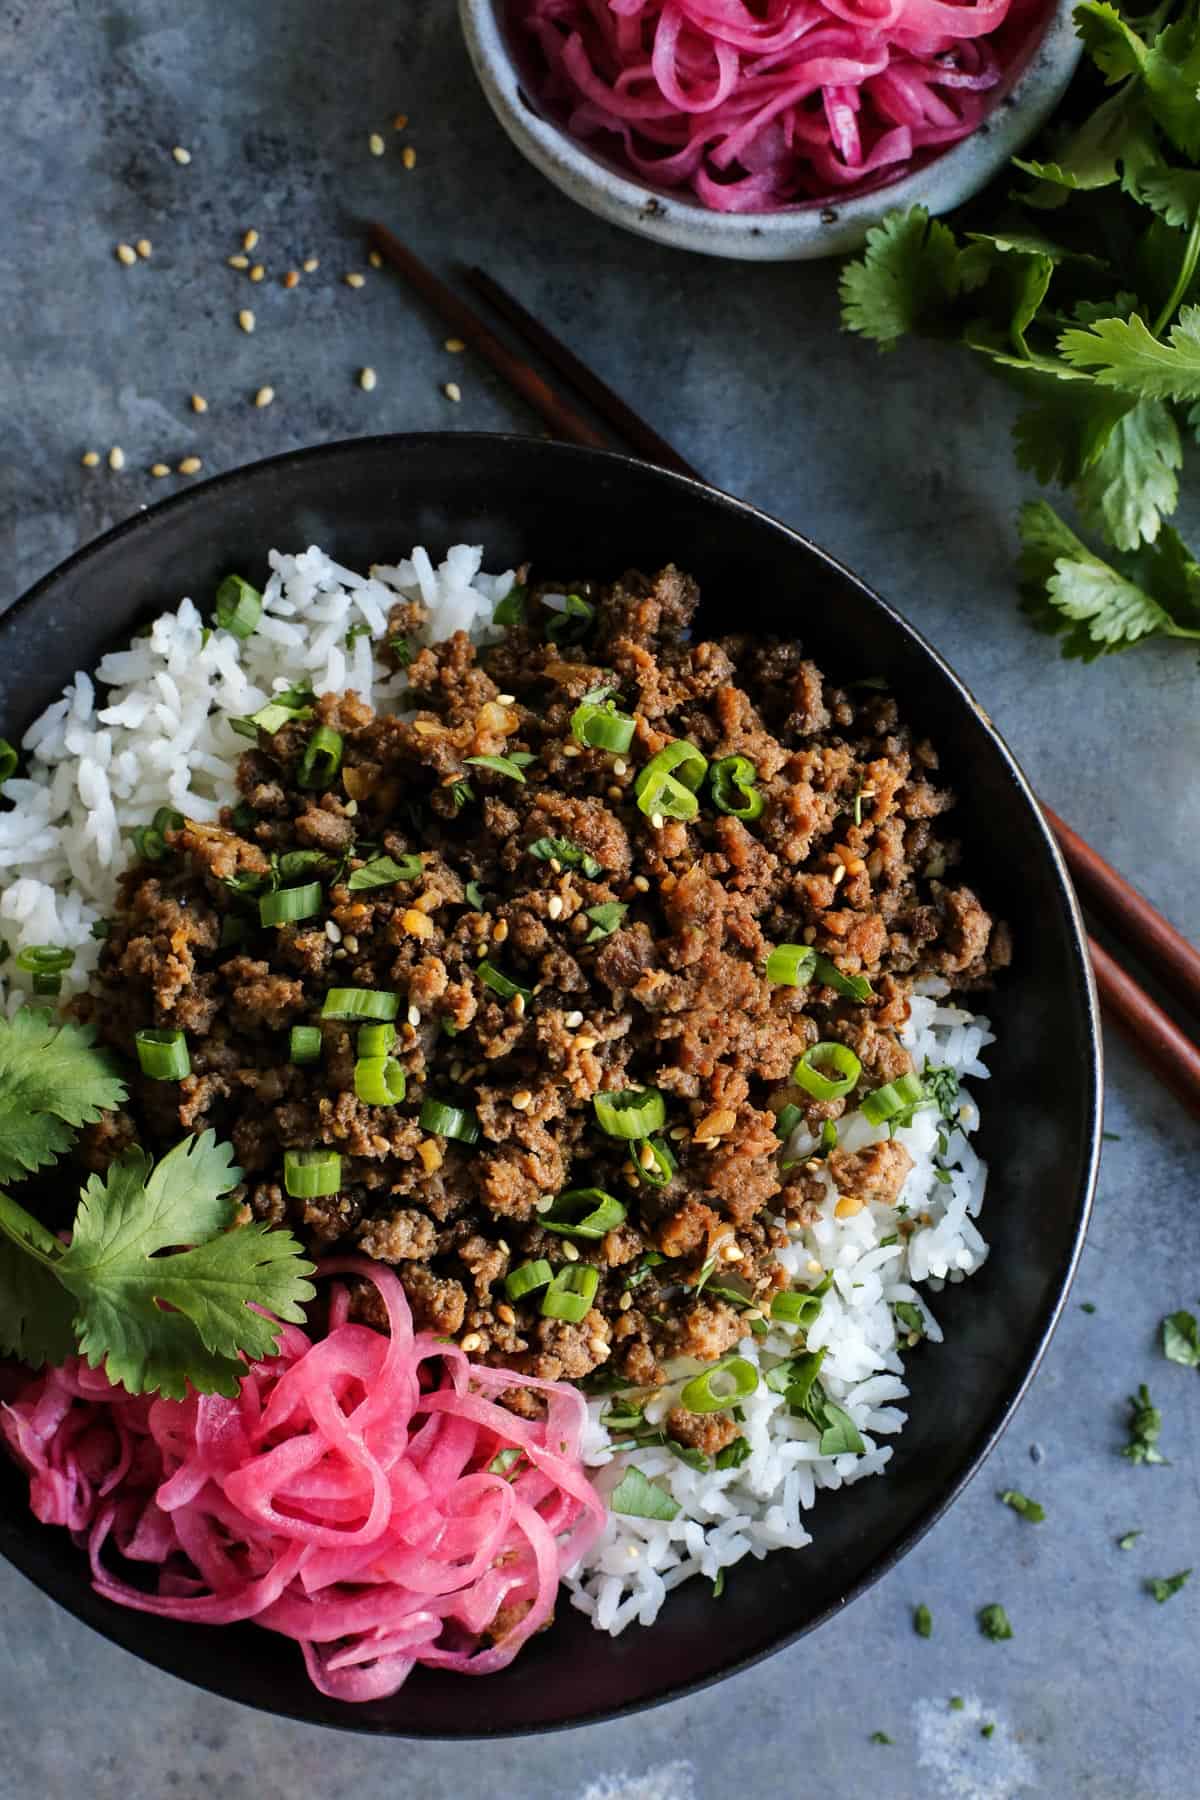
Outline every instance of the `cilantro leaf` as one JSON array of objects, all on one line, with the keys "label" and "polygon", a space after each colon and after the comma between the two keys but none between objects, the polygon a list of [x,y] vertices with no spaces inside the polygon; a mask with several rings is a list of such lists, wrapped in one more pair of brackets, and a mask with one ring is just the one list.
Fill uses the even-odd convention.
[{"label": "cilantro leaf", "polygon": [[589,945],[604,940],[619,928],[628,910],[627,903],[613,901],[601,903],[586,910],[586,917],[593,922],[585,941]]},{"label": "cilantro leaf", "polygon": [[1200,36],[1192,19],[1183,16],[1160,34],[1145,56],[1142,72],[1147,107],[1155,121],[1179,151],[1193,161],[1200,160],[1200,107],[1197,103],[1197,92],[1200,87]]},{"label": "cilantro leaf", "polygon": [[1200,399],[1200,305],[1183,306],[1166,343],[1153,336],[1140,315],[1098,322],[1085,329],[1069,329],[1059,338],[1059,353],[1072,367],[1092,369],[1098,382],[1144,398],[1191,400]]},{"label": "cilantro leaf", "polygon": [[94,1029],[58,1020],[38,1009],[22,1008],[11,1020],[0,1018],[0,1182],[12,1181],[53,1161],[72,1144],[75,1128],[96,1121],[104,1110],[119,1107],[127,1092],[107,1052],[94,1048]]},{"label": "cilantro leaf", "polygon": [[1124,1552],[1132,1549],[1136,1541],[1142,1534],[1141,1529],[1133,1529],[1125,1533],[1116,1540],[1116,1547]]},{"label": "cilantro leaf", "polygon": [[1103,530],[1117,549],[1133,550],[1142,542],[1154,542],[1164,516],[1175,511],[1179,492],[1177,473],[1183,462],[1183,449],[1179,431],[1169,407],[1162,400],[1140,400],[1117,419],[1093,457],[1085,465],[1076,485],[1076,496],[1083,513]]},{"label": "cilantro leaf", "polygon": [[980,1609],[977,1616],[981,1634],[995,1642],[1010,1640],[1014,1635],[1013,1630],[1004,1607],[998,1603],[992,1603]]},{"label": "cilantro leaf", "polygon": [[1200,1328],[1194,1315],[1184,1309],[1164,1317],[1162,1324],[1163,1351],[1167,1359],[1184,1366],[1193,1368],[1200,1367]]},{"label": "cilantro leaf", "polygon": [[1072,191],[1091,191],[1118,183],[1123,168],[1134,174],[1156,157],[1136,83],[1123,87],[1086,118],[1076,131],[1060,145],[1055,160],[1042,162],[1014,157],[1014,165],[1036,179],[1038,187],[1016,196],[1026,204],[1042,209],[1053,209],[1066,205]]},{"label": "cilantro leaf", "polygon": [[1041,629],[1065,634],[1064,653],[1089,660],[1156,634],[1181,637],[1200,637],[1200,628],[1180,624],[1141,583],[1140,577],[1161,572],[1178,591],[1179,571],[1175,566],[1181,546],[1176,535],[1163,528],[1163,544],[1152,563],[1109,563],[1094,555],[1045,502],[1030,502],[1022,508],[1020,518],[1022,546],[1021,570],[1026,610]]},{"label": "cilantro leaf", "polygon": [[916,1634],[926,1639],[932,1637],[933,1623],[931,1610],[927,1604],[921,1603],[916,1606],[913,1613],[913,1624]]},{"label": "cilantro leaf", "polygon": [[844,326],[875,341],[882,350],[891,350],[906,332],[921,332],[934,335],[945,330],[961,287],[961,256],[952,230],[931,218],[924,208],[914,207],[903,213],[892,213],[868,233],[864,256],[844,269],[840,283]]},{"label": "cilantro leaf", "polygon": [[[79,1304],[75,1323],[81,1352],[93,1367],[106,1360],[109,1376],[132,1392],[157,1391],[182,1399],[188,1380],[200,1392],[237,1393],[241,1352],[255,1359],[274,1352],[280,1319],[298,1322],[314,1288],[303,1278],[313,1271],[290,1234],[258,1223],[233,1227],[236,1209],[226,1197],[240,1178],[229,1149],[208,1132],[182,1142],[153,1168],[144,1152],[132,1152],[86,1184],[70,1246],[56,1262],[56,1274]],[[251,1309],[251,1301],[278,1318]]]},{"label": "cilantro leaf", "polygon": [[1029,1522],[1034,1524],[1044,1522],[1046,1514],[1042,1505],[1016,1490],[1008,1489],[999,1494],[1001,1501]]},{"label": "cilantro leaf", "polygon": [[1147,45],[1115,8],[1104,0],[1082,0],[1073,13],[1079,37],[1110,86],[1143,72],[1147,57]]},{"label": "cilantro leaf", "polygon": [[1156,1446],[1161,1432],[1162,1414],[1152,1403],[1147,1386],[1143,1382],[1135,1395],[1129,1397],[1130,1419],[1129,1423],[1130,1439],[1120,1454],[1136,1464],[1163,1465],[1166,1460]]},{"label": "cilantro leaf", "polygon": [[1144,1585],[1145,1591],[1151,1594],[1157,1603],[1162,1604],[1184,1587],[1192,1574],[1192,1568],[1182,1570],[1169,1578],[1152,1578],[1145,1581]]},{"label": "cilantro leaf", "polygon": [[1138,197],[1151,207],[1167,226],[1177,228],[1189,228],[1200,213],[1200,171],[1158,166],[1139,177]]},{"label": "cilantro leaf", "polygon": [[53,1266],[63,1247],[41,1224],[7,1196],[0,1193],[0,1351],[16,1356],[34,1368],[62,1364],[75,1350],[72,1301],[59,1282]]},{"label": "cilantro leaf", "polygon": [[1103,454],[1116,424],[1137,404],[1127,396],[1102,388],[1090,381],[1076,382],[1048,379],[1039,371],[1025,383],[1035,402],[1018,416],[1013,430],[1018,466],[1034,473],[1043,484],[1058,481],[1067,486],[1079,481]]}]

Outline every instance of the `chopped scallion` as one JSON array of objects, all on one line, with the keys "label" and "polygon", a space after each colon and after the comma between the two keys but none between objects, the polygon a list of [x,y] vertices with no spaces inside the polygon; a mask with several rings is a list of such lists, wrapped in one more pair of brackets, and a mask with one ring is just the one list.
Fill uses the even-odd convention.
[{"label": "chopped scallion", "polygon": [[633,717],[617,711],[611,701],[600,703],[585,699],[575,710],[571,719],[572,735],[578,743],[621,755],[628,751],[635,735],[636,723]]},{"label": "chopped scallion", "polygon": [[725,1410],[745,1399],[757,1390],[759,1379],[755,1366],[745,1358],[735,1355],[727,1355],[711,1365],[684,1385],[680,1394],[680,1402],[687,1411],[701,1414]]},{"label": "chopped scallion", "polygon": [[14,774],[17,768],[19,759],[17,749],[6,739],[0,737],[0,788]]},{"label": "chopped scallion", "polygon": [[909,1115],[903,1122],[910,1122],[913,1111],[929,1102],[920,1079],[912,1073],[906,1073],[876,1089],[864,1097],[860,1104],[863,1115],[872,1125],[877,1126],[894,1121],[901,1122],[901,1115]]},{"label": "chopped scallion", "polygon": [[256,629],[262,610],[262,594],[240,575],[232,574],[222,581],[217,590],[215,604],[216,624],[241,639],[247,638]]},{"label": "chopped scallion", "polygon": [[543,1317],[560,1319],[570,1323],[580,1323],[587,1315],[598,1287],[599,1277],[597,1269],[584,1261],[565,1265],[554,1277],[540,1302],[540,1310]]},{"label": "chopped scallion", "polygon": [[341,1158],[338,1152],[328,1149],[286,1150],[284,1157],[284,1181],[286,1192],[293,1198],[318,1198],[337,1192],[341,1182]]},{"label": "chopped scallion", "polygon": [[689,821],[697,817],[699,809],[696,793],[708,769],[707,760],[695,746],[685,740],[673,740],[656,753],[640,772],[633,787],[639,810],[645,815]]},{"label": "chopped scallion", "polygon": [[314,729],[299,765],[297,779],[299,786],[310,789],[326,789],[333,783],[341,767],[343,752],[343,739],[340,733],[323,724]]},{"label": "chopped scallion", "polygon": [[861,1063],[856,1054],[843,1044],[833,1041],[826,1041],[810,1046],[795,1064],[792,1073],[793,1082],[818,1101],[826,1101],[845,1096],[853,1090],[861,1074]]},{"label": "chopped scallion", "polygon": [[406,1088],[406,1074],[400,1063],[387,1056],[360,1056],[355,1065],[355,1095],[363,1104],[383,1106],[395,1105],[404,1099]]},{"label": "chopped scallion", "polygon": [[259,902],[260,923],[265,927],[275,927],[293,923],[318,915],[322,910],[324,898],[322,886],[318,881],[298,886],[285,888],[263,895]]},{"label": "chopped scallion", "polygon": [[652,1087],[640,1090],[628,1089],[598,1094],[592,1099],[597,1122],[608,1135],[630,1140],[648,1138],[663,1129],[666,1117],[665,1101],[660,1091]]},{"label": "chopped scallion", "polygon": [[863,976],[845,973],[829,958],[818,953],[815,960],[815,978],[845,997],[853,999],[861,1003],[873,997],[873,990],[868,980]]},{"label": "chopped scallion", "polygon": [[476,972],[482,983],[504,1000],[510,1000],[519,995],[527,1005],[532,998],[532,990],[512,980],[486,958],[477,965]]},{"label": "chopped scallion", "polygon": [[396,1040],[395,1026],[386,1022],[378,1024],[365,1025],[360,1029],[357,1040],[357,1051],[359,1058],[386,1057],[390,1052]]},{"label": "chopped scallion", "polygon": [[565,1191],[556,1197],[551,1208],[538,1216],[538,1223],[544,1229],[570,1238],[598,1240],[624,1221],[627,1209],[621,1202],[602,1189],[585,1188]]},{"label": "chopped scallion", "polygon": [[549,1285],[553,1278],[553,1270],[550,1263],[542,1258],[519,1265],[505,1276],[505,1290],[509,1300],[518,1301],[527,1295]]},{"label": "chopped scallion", "polygon": [[399,996],[393,992],[382,990],[343,988],[331,988],[326,994],[322,1008],[321,1018],[348,1021],[393,1021],[399,1009]]},{"label": "chopped scallion", "polygon": [[149,1079],[165,1081],[179,1081],[187,1076],[191,1069],[190,1057],[185,1033],[180,1029],[146,1029],[135,1032],[135,1045],[142,1073]]},{"label": "chopped scallion", "polygon": [[710,773],[712,799],[716,810],[749,823],[761,816],[765,806],[765,798],[755,785],[758,771],[755,764],[743,755],[732,755],[719,759],[712,767]]},{"label": "chopped scallion", "polygon": [[768,982],[775,985],[801,986],[810,982],[815,971],[817,955],[809,946],[790,944],[781,944],[772,949],[766,961],[765,974]]},{"label": "chopped scallion", "polygon": [[302,1066],[314,1063],[320,1060],[322,1044],[322,1036],[319,1028],[315,1026],[295,1026],[291,1028],[289,1040],[289,1060],[293,1065]]},{"label": "chopped scallion", "polygon": [[477,1118],[472,1112],[435,1099],[426,1099],[421,1106],[419,1121],[422,1130],[469,1144],[475,1144],[481,1135]]}]

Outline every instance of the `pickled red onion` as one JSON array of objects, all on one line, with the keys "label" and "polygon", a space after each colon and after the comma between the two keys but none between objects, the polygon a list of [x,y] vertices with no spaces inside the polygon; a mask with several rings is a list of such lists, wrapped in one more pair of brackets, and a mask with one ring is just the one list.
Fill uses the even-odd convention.
[{"label": "pickled red onion", "polygon": [[570,134],[616,152],[636,176],[663,189],[688,187],[704,205],[719,211],[772,211],[890,178],[974,131],[1032,52],[1049,0],[757,0],[750,6],[739,0],[508,0],[510,24],[530,89]]},{"label": "pickled red onion", "polygon": [[[278,1356],[250,1366],[235,1399],[191,1395],[183,1402],[129,1394],[77,1359],[32,1378],[0,1412],[0,1430],[30,1478],[31,1505],[41,1521],[65,1526],[89,1549],[96,1591],[117,1604],[188,1622],[219,1624],[249,1619],[299,1642],[314,1685],[340,1701],[362,1701],[395,1693],[418,1662],[476,1675],[499,1670],[551,1618],[560,1578],[584,1553],[604,1523],[604,1510],[578,1458],[586,1405],[573,1387],[469,1363],[458,1347],[414,1330],[398,1278],[376,1263],[349,1259],[326,1265],[322,1273],[358,1275],[374,1283],[388,1312],[390,1334],[348,1321],[345,1289],[334,1289],[327,1335],[314,1341],[296,1327],[283,1328]],[[126,1562],[145,1562],[158,1570],[155,1590],[132,1586],[110,1570],[103,1556],[110,1539]],[[545,1415],[534,1422],[503,1409],[497,1397],[514,1387],[536,1391]],[[491,1472],[499,1451],[523,1452],[512,1468]]]}]

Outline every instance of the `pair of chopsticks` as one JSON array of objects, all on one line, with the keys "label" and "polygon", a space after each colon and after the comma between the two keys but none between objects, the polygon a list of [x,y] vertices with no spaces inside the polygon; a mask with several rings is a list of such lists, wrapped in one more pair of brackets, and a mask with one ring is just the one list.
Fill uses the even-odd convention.
[{"label": "pair of chopsticks", "polygon": [[[466,280],[491,308],[576,391],[621,442],[616,445],[546,381],[533,365],[503,342],[476,311],[380,223],[369,227],[369,242],[458,334],[538,413],[554,436],[591,448],[630,448],[648,461],[702,482],[706,479],[583,362],[488,274],[477,267],[466,271]],[[1165,989],[1200,1022],[1200,953],[1091,847],[1047,806],[1043,814],[1061,849],[1084,904]],[[1156,1075],[1192,1112],[1200,1116],[1200,1049],[1126,970],[1090,935],[1088,942],[1099,995],[1109,1016],[1122,1028]]]}]

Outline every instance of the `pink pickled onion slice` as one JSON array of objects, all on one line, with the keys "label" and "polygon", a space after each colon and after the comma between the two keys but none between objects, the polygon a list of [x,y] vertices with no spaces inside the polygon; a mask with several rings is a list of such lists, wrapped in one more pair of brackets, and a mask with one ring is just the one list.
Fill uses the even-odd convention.
[{"label": "pink pickled onion slice", "polygon": [[[32,1509],[43,1522],[65,1526],[88,1548],[96,1591],[113,1603],[172,1619],[215,1625],[249,1619],[300,1644],[310,1676],[321,1692],[350,1703],[394,1694],[418,1662],[481,1675],[501,1668],[551,1619],[560,1579],[595,1540],[606,1515],[578,1454],[587,1408],[575,1388],[469,1363],[457,1347],[414,1332],[407,1301],[396,1275],[372,1262],[341,1258],[321,1271],[372,1281],[388,1311],[388,1334],[350,1321],[346,1290],[334,1287],[326,1336],[313,1341],[294,1326],[283,1333],[280,1355],[249,1366],[236,1398],[190,1395],[184,1402],[132,1396],[77,1360],[28,1379],[0,1409],[0,1433],[29,1477]],[[544,1417],[532,1422],[498,1405],[500,1393],[518,1387],[534,1390],[544,1403]],[[145,1563],[157,1573],[153,1590],[125,1581],[105,1560],[110,1546],[128,1563]],[[490,1468],[498,1452],[512,1447],[523,1454],[505,1474]],[[680,79],[693,80],[695,69],[679,57]]]},{"label": "pink pickled onion slice", "polygon": [[634,0],[505,0],[528,89],[569,133],[616,155],[637,178],[665,190],[688,189],[705,206],[727,212],[773,211],[806,204],[858,184],[875,187],[972,133],[1025,67],[1051,8],[1047,0]]}]

